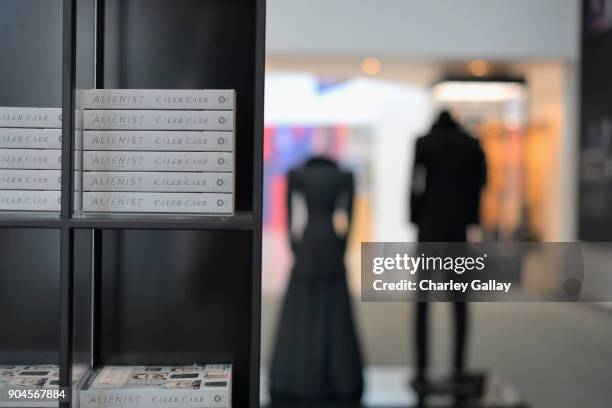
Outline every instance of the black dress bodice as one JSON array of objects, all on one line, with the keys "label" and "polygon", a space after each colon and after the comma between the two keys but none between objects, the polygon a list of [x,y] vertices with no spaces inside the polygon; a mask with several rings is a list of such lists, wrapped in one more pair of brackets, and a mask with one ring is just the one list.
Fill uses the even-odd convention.
[{"label": "black dress bodice", "polygon": [[[308,161],[305,166],[292,170],[289,174],[289,180],[288,207],[291,208],[291,195],[298,194],[304,197],[307,209],[308,221],[300,239],[296,237],[290,232],[290,237],[295,257],[295,264],[294,273],[299,277],[316,276],[323,279],[345,279],[343,262],[348,232],[342,236],[338,236],[333,225],[333,216],[335,211],[339,209],[345,211],[351,219],[351,213],[353,190],[353,177],[351,173],[340,170],[336,164],[329,159],[321,158],[315,158]],[[320,267],[313,267],[313,261],[325,263]],[[328,267],[334,265],[339,267]]]}]

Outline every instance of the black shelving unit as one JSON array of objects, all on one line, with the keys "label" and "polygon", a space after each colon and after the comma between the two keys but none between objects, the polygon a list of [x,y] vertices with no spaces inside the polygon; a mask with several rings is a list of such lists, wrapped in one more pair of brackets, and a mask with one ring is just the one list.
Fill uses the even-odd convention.
[{"label": "black shelving unit", "polygon": [[[9,232],[28,243],[36,234],[53,234],[41,245],[56,242],[50,250],[59,252],[59,355],[61,388],[70,389],[73,362],[86,360],[91,368],[107,364],[151,365],[233,362],[233,405],[237,407],[259,407],[262,195],[263,161],[263,115],[265,32],[265,0],[63,0],[62,69],[61,97],[63,124],[61,214],[57,217],[34,214],[0,214],[0,230]],[[77,78],[85,68],[91,71],[92,83],[98,88],[180,88],[237,89],[235,215],[225,217],[157,215],[79,216],[74,214],[73,141]],[[88,53],[81,53],[81,28],[91,24],[94,38]],[[84,19],[79,9],[83,5],[91,12]],[[62,401],[60,407],[71,407],[71,401]],[[29,231],[30,235],[22,237],[20,231]]]}]

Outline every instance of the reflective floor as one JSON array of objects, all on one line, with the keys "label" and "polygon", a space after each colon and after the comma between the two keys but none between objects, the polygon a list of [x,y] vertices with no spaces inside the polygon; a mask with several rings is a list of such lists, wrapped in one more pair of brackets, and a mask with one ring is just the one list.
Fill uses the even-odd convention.
[{"label": "reflective floor", "polygon": [[364,372],[364,376],[366,387],[361,405],[341,403],[326,403],[322,404],[304,403],[277,403],[271,404],[268,393],[267,373],[262,370],[261,397],[262,406],[273,408],[316,407],[344,407],[348,408],[365,407],[379,408],[394,407],[424,407],[501,408],[520,408],[528,406],[525,402],[524,396],[508,383],[502,379],[500,375],[495,373],[489,375],[485,387],[484,395],[478,399],[465,400],[459,404],[455,402],[453,398],[446,396],[428,397],[425,403],[420,402],[417,395],[409,384],[413,374],[409,369],[397,367],[374,367],[367,368]]},{"label": "reflective floor", "polygon": [[[578,407],[609,408],[612,400],[612,389],[609,376],[612,357],[612,313],[608,310],[590,305],[570,303],[511,303],[507,304],[489,303],[476,303],[471,305],[472,317],[470,343],[470,369],[496,373],[523,394],[532,407],[574,408]],[[389,367],[388,375],[395,366],[400,374],[403,368],[413,366],[412,345],[412,305],[406,304],[361,303],[355,298],[354,309],[357,317],[363,352],[369,365]],[[450,341],[453,337],[449,304],[436,304],[433,308],[431,327],[432,351],[432,365],[434,369],[446,369],[450,360]],[[262,342],[263,348],[262,363],[265,367],[269,362],[276,325],[279,300],[264,296]],[[366,401],[371,401],[370,395],[381,394],[379,401],[395,405],[413,403],[416,399],[404,385],[408,380],[397,377],[393,392],[366,394]],[[373,377],[370,383],[377,389],[385,376]]]}]

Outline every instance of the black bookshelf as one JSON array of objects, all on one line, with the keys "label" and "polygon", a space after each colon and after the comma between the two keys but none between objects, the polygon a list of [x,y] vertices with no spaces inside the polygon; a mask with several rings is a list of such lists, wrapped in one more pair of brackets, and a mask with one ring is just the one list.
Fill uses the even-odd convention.
[{"label": "black bookshelf", "polygon": [[[33,271],[49,260],[46,288],[53,294],[41,307],[60,308],[56,318],[49,312],[47,334],[59,332],[58,342],[46,338],[33,349],[50,350],[46,363],[54,360],[58,349],[61,387],[70,388],[73,362],[85,362],[92,368],[107,364],[181,364],[227,362],[234,364],[233,407],[259,407],[262,195],[263,163],[263,110],[265,34],[265,0],[61,0],[54,7],[62,7],[61,94],[48,97],[61,100],[63,115],[62,203],[60,216],[0,213],[0,241],[28,244],[45,255],[31,258],[22,267]],[[75,216],[73,209],[73,142],[76,88],[90,85],[99,88],[180,88],[237,89],[235,214],[231,216],[185,216],[163,215]],[[20,0],[6,3],[7,13],[25,5],[36,9],[46,1]],[[16,267],[28,251],[20,251],[1,271]],[[9,348],[12,342],[1,342],[0,347]],[[19,332],[24,338],[33,333]],[[59,406],[70,407],[68,400]]]}]

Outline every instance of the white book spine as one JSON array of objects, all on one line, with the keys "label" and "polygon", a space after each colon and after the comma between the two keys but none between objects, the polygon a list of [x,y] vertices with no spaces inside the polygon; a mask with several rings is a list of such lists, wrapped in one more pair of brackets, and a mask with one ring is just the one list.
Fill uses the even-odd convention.
[{"label": "white book spine", "polygon": [[9,149],[0,149],[0,169],[61,169],[61,150]]},{"label": "white book spine", "polygon": [[213,387],[209,389],[200,390],[180,389],[156,389],[152,387],[150,388],[122,389],[103,389],[81,390],[79,399],[81,408],[152,408],[156,407],[197,408],[231,408],[230,393],[226,388],[217,389]]},{"label": "white book spine", "polygon": [[134,89],[93,89],[81,91],[79,105],[85,109],[158,109],[181,110],[234,110],[235,94],[234,90],[166,90],[144,89],[140,90]]},{"label": "white book spine", "polygon": [[60,211],[60,201],[61,195],[60,191],[30,191],[0,190],[0,210],[15,211]]},{"label": "white book spine", "polygon": [[90,191],[163,192],[210,192],[233,193],[233,173],[199,172],[83,172],[83,191]]},{"label": "white book spine", "polygon": [[61,190],[61,170],[10,170],[0,169],[0,189],[9,190]]},{"label": "white book spine", "polygon": [[234,129],[234,111],[204,111],[158,110],[84,110],[83,115],[83,129],[100,130],[197,130],[230,131]]},{"label": "white book spine", "polygon": [[163,213],[189,213],[212,214],[231,214],[233,210],[233,195],[220,193],[157,193],[119,192],[83,192],[83,211],[88,212],[140,212]]},{"label": "white book spine", "polygon": [[0,107],[0,127],[13,127],[36,128],[61,128],[61,120],[62,112],[61,108],[41,108],[19,107]]},{"label": "white book spine", "polygon": [[219,152],[164,152],[102,151],[83,151],[84,171],[202,171],[229,172],[233,171],[233,153]]},{"label": "white book spine", "polygon": [[42,149],[61,149],[61,142],[62,138],[61,129],[18,128],[0,128],[0,148]]},{"label": "white book spine", "polygon": [[99,131],[89,130],[83,132],[83,144],[84,150],[127,150],[150,151],[233,151],[234,145],[234,132],[222,131],[120,131],[105,130]]}]

